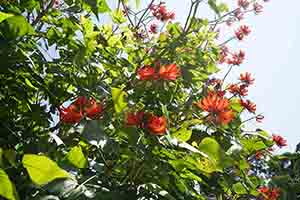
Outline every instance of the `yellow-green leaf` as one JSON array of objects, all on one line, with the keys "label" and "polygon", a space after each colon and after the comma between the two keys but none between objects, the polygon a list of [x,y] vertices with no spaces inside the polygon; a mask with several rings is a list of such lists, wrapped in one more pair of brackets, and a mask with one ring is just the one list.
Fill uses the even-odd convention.
[{"label": "yellow-green leaf", "polygon": [[0,23],[4,20],[10,17],[14,16],[14,14],[10,13],[8,13],[0,12]]},{"label": "yellow-green leaf", "polygon": [[70,174],[64,170],[59,167],[56,163],[47,157],[46,156],[30,154],[25,154],[23,157],[22,161],[23,165],[26,169],[31,179],[35,184],[40,185],[44,185],[58,178],[71,178]]},{"label": "yellow-green leaf", "polygon": [[191,138],[192,134],[192,130],[189,130],[185,128],[182,128],[180,129],[171,135],[176,138],[180,141],[185,142],[189,140]]},{"label": "yellow-green leaf", "polygon": [[75,167],[80,168],[85,168],[87,167],[87,163],[88,163],[86,158],[82,151],[82,150],[81,146],[77,146],[73,147],[67,155],[67,158],[71,164],[73,164]]},{"label": "yellow-green leaf", "polygon": [[125,98],[127,95],[128,94],[121,89],[117,88],[112,88],[111,90],[112,94],[112,98],[114,105],[115,111],[118,113],[122,112],[125,107],[126,109],[127,105],[127,101],[126,103]]},{"label": "yellow-green leaf", "polygon": [[0,168],[0,196],[1,196],[9,200],[17,200],[18,198],[18,196],[14,185],[10,180],[8,176],[4,170]]}]

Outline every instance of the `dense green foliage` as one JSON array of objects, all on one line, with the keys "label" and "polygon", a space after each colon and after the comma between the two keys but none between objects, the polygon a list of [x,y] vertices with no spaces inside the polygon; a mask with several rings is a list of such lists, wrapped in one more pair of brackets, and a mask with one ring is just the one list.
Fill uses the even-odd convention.
[{"label": "dense green foliage", "polygon": [[[207,84],[208,79],[218,71],[221,48],[216,27],[232,14],[225,4],[210,0],[207,5],[215,13],[216,19],[212,21],[205,18],[198,18],[196,14],[200,4],[207,4],[200,0],[193,1],[185,25],[169,21],[163,23],[161,33],[153,34],[148,31],[149,22],[153,19],[149,6],[143,9],[138,9],[140,2],[112,1],[108,4],[105,0],[66,0],[61,2],[36,0],[10,0],[0,2],[0,106],[0,196],[9,200],[24,199],[153,199],[256,199],[260,194],[256,189],[267,182],[256,173],[252,173],[253,161],[256,152],[265,150],[275,144],[269,134],[261,130],[257,130],[250,133],[244,131],[246,110],[241,106],[239,95],[226,98],[229,120],[213,119],[214,115],[203,112],[203,105],[194,105],[205,98],[211,90],[228,87],[222,84],[214,87]],[[94,99],[101,104],[103,111],[100,118],[91,117],[86,107],[85,115],[79,123],[65,123],[59,115],[62,104],[69,105],[82,96]],[[142,80],[137,75],[137,71],[143,66],[166,66],[175,63],[180,69],[180,75],[170,78],[168,73],[153,80]],[[149,124],[134,126],[126,124],[127,113],[132,113],[142,111],[152,116],[164,116],[166,123],[164,133]],[[126,5],[133,5],[136,9],[129,9]]]}]

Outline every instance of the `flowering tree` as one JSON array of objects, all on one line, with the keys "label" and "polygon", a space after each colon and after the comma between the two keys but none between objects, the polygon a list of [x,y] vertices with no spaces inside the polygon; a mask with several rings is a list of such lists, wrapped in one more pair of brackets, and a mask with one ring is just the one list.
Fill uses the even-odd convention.
[{"label": "flowering tree", "polygon": [[[260,14],[263,1],[238,0],[233,9],[215,0],[192,0],[187,18],[183,24],[175,22],[175,12],[169,10],[166,3],[153,0],[144,8],[138,8],[139,1],[129,2],[124,0],[112,1],[110,6],[105,0],[29,0],[23,1],[12,0],[0,2],[1,80],[0,194],[1,198],[12,200],[19,199],[222,199],[278,199],[281,192],[277,187],[269,187],[263,173],[265,163],[263,157],[271,157],[271,148],[275,145],[281,147],[286,145],[286,141],[278,135],[271,136],[263,130],[253,130],[246,126],[251,119],[261,123],[264,117],[256,112],[256,105],[247,96],[249,87],[254,84],[254,79],[249,72],[241,74],[236,83],[227,83],[226,78],[230,71],[242,64],[246,56],[244,50],[232,50],[227,46],[230,41],[242,41],[251,33],[250,27],[242,24],[244,16],[251,13]],[[229,39],[224,42],[219,36],[219,27],[229,28],[233,24],[240,25]],[[199,18],[197,14],[200,5],[207,5],[214,13],[214,19]],[[228,70],[224,77],[218,78],[217,72],[221,69]],[[103,24],[103,19],[108,16],[111,21]]]}]

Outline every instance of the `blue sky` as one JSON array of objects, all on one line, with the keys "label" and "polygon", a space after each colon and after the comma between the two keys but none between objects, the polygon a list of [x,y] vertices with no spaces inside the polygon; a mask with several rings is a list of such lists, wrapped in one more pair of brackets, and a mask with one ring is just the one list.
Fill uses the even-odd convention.
[{"label": "blue sky", "polygon": [[[255,85],[250,90],[250,97],[257,105],[258,112],[262,112],[265,117],[264,123],[260,127],[272,133],[279,134],[287,138],[289,146],[283,150],[294,151],[296,145],[300,140],[300,135],[298,132],[298,122],[300,125],[300,119],[298,115],[300,112],[300,92],[298,87],[300,79],[300,68],[298,65],[298,58],[300,58],[298,47],[300,43],[300,38],[296,36],[300,35],[300,13],[299,11],[300,1],[284,1],[272,0],[264,4],[264,12],[257,16],[250,14],[242,23],[250,26],[253,32],[246,39],[244,43],[235,45],[246,51],[246,62],[232,73],[229,79],[234,80],[238,77],[240,72],[250,71],[256,79]],[[190,2],[189,0],[165,0],[167,6],[176,12],[176,20],[182,21],[187,14],[188,9]],[[233,4],[237,0],[225,0],[226,3]]]}]

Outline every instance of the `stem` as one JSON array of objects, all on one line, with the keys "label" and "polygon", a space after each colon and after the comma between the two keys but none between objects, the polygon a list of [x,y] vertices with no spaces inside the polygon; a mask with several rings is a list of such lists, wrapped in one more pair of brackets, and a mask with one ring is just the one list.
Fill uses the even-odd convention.
[{"label": "stem", "polygon": [[55,0],[51,0],[47,7],[39,13],[35,20],[32,22],[32,26],[35,26],[41,19],[48,11],[49,9],[53,7]]},{"label": "stem", "polygon": [[226,78],[229,74],[231,71],[233,67],[233,64],[232,66],[231,64],[229,69],[222,80],[222,84],[223,84]]},{"label": "stem", "polygon": [[134,25],[129,15],[129,11],[126,9],[128,9],[123,0],[121,0],[122,4],[123,7],[126,13],[126,15],[132,27],[133,26],[134,28]]},{"label": "stem", "polygon": [[142,21],[142,20],[146,14],[148,10],[149,10],[151,6],[154,2],[156,0],[152,0],[145,11],[144,12],[138,22],[136,26],[134,27],[137,28],[138,28],[140,24]]}]

